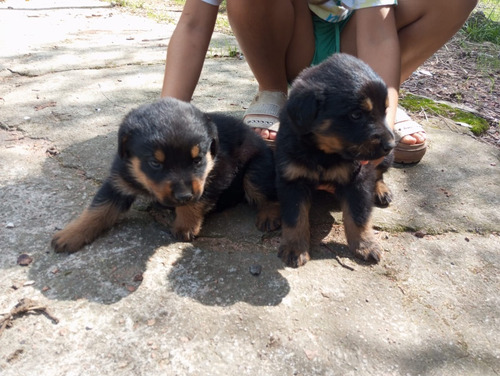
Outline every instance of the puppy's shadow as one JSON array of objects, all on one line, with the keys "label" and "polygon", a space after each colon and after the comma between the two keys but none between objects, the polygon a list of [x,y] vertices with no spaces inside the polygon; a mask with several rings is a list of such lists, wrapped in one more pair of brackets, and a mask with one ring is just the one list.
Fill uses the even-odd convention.
[{"label": "puppy's shadow", "polygon": [[194,246],[185,249],[167,276],[168,282],[171,287],[179,296],[194,299],[205,305],[212,306],[230,306],[239,302],[245,302],[254,306],[275,306],[281,303],[282,299],[290,292],[288,281],[277,271],[283,268],[281,261],[277,258],[275,253],[253,252],[243,252],[209,249],[205,246],[203,250]]},{"label": "puppy's shadow", "polygon": [[265,238],[277,239],[279,233],[264,234],[255,229],[255,209],[244,203],[218,213],[212,213],[206,218],[205,225],[199,237],[188,247],[184,248],[181,254],[168,274],[167,279],[170,286],[179,296],[191,298],[210,306],[230,306],[239,302],[244,302],[256,306],[277,306],[290,291],[289,283],[280,272],[285,266],[277,256],[277,248],[268,245]]},{"label": "puppy's shadow", "polygon": [[62,228],[87,207],[101,183],[107,176],[112,159],[116,150],[116,132],[112,130],[109,134],[71,145],[64,149],[55,158],[46,158],[40,175],[31,177],[27,184],[37,189],[28,189],[26,196],[34,203],[30,206],[18,204],[14,206],[21,208],[20,214],[30,219],[30,231],[22,235],[22,241],[16,245],[34,258],[27,275],[35,288],[39,289],[49,299],[69,301],[83,299],[103,304],[114,304],[137,290],[141,284],[148,260],[155,252],[157,248],[173,242],[172,236],[161,225],[154,222],[146,210],[148,203],[139,199],[120,222],[93,242],[74,254],[56,253],[50,246],[51,238],[55,231]]}]

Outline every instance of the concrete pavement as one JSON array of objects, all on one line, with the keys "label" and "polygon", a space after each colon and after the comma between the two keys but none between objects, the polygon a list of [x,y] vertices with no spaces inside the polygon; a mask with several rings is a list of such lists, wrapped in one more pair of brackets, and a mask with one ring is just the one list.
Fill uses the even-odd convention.
[{"label": "concrete pavement", "polygon": [[[41,310],[16,316],[0,336],[0,375],[8,375],[269,375],[498,375],[500,371],[500,299],[499,295],[500,229],[500,150],[457,131],[444,119],[430,119],[423,123],[432,141],[424,160],[414,167],[393,167],[387,179],[396,197],[389,209],[375,209],[374,225],[385,252],[380,265],[367,265],[352,258],[346,247],[339,213],[326,211],[327,196],[318,196],[313,213],[313,259],[301,269],[285,268],[276,256],[280,234],[260,234],[254,227],[254,210],[244,205],[208,217],[200,237],[191,244],[175,242],[162,224],[155,220],[147,203],[138,202],[120,224],[87,248],[73,255],[55,254],[49,247],[51,235],[84,209],[107,173],[116,145],[116,132],[121,119],[131,108],[159,98],[166,47],[174,26],[131,15],[107,3],[92,0],[58,1],[42,0],[22,1],[8,0],[0,4],[0,310],[2,321],[21,299],[31,299],[59,320],[57,324]],[[209,57],[192,102],[205,111],[221,110],[241,115],[258,87],[244,59]],[[210,51],[223,51],[235,43],[234,39],[216,33]],[[28,266],[17,265],[21,253],[33,258]],[[263,270],[257,277],[248,272],[256,264]]]}]

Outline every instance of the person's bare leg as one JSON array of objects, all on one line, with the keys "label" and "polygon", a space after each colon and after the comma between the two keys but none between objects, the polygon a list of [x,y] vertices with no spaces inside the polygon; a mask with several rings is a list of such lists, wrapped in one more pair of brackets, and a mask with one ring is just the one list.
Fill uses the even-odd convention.
[{"label": "person's bare leg", "polygon": [[395,9],[395,14],[400,41],[402,65],[401,74],[401,83],[405,80],[421,65],[448,41],[463,25],[474,8],[477,4],[478,0],[422,0],[418,1],[410,0],[400,0],[398,5]]},{"label": "person's bare leg", "polygon": [[[314,40],[311,17],[307,4],[307,0],[227,0],[227,10],[230,24],[245,57],[259,85],[259,91],[279,91],[286,94],[288,90],[288,80],[293,78],[304,68],[311,63],[314,52]],[[275,134],[270,135],[268,130],[256,128],[263,138],[275,138]]]},{"label": "person's bare leg", "polygon": [[[415,1],[411,0],[400,0],[395,8],[395,15],[400,43],[401,59],[401,83],[405,80],[421,65],[448,41],[461,27],[477,4],[477,0],[426,0]],[[355,14],[343,30],[341,37],[341,51],[356,55]],[[404,137],[400,140],[406,144],[419,144],[425,142],[426,136],[424,132],[419,132]]]}]

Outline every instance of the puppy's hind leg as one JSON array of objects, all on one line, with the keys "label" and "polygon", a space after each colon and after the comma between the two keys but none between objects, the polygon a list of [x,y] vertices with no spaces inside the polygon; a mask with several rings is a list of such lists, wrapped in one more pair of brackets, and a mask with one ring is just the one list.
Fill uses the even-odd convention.
[{"label": "puppy's hind leg", "polygon": [[65,252],[72,253],[77,251],[85,245],[90,243],[96,239],[101,233],[110,228],[115,224],[121,214],[128,211],[136,196],[123,195],[114,186],[109,178],[98,191],[91,204],[80,216],[68,224],[63,230],[59,231],[53,236],[51,244],[56,252]]},{"label": "puppy's hind leg", "polygon": [[246,198],[249,203],[256,206],[258,211],[257,215],[256,226],[260,231],[273,231],[279,229],[281,225],[281,221],[280,206],[277,198],[277,194],[275,184],[275,170],[272,152],[266,146],[266,150],[254,157],[248,167],[243,180],[244,189]]}]

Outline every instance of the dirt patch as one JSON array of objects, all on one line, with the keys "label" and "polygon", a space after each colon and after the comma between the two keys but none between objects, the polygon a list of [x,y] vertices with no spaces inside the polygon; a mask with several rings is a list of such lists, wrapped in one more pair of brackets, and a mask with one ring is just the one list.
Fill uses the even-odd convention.
[{"label": "dirt patch", "polygon": [[[500,91],[498,79],[500,75],[500,47],[490,43],[474,43],[467,41],[464,35],[459,33],[429,59],[406,81],[402,85],[402,95],[409,93],[441,101],[446,101],[471,111],[487,120],[490,125],[490,129],[480,137],[483,141],[500,147],[499,123],[500,119]],[[426,116],[423,112],[415,115]]]}]

